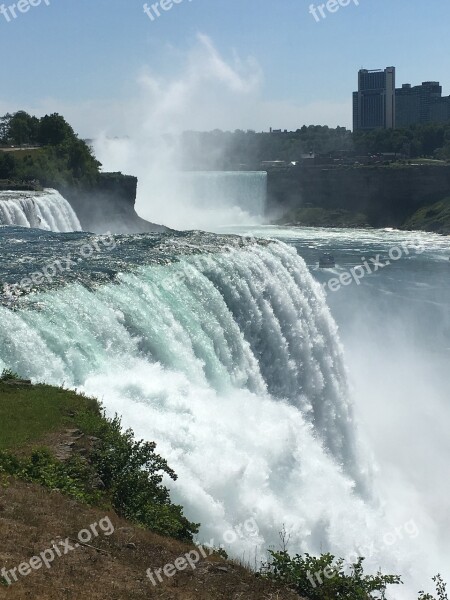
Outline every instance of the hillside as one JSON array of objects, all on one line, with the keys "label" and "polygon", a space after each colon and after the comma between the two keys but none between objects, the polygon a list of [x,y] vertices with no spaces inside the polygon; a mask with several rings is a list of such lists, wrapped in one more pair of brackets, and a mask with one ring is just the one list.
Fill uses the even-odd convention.
[{"label": "hillside", "polygon": [[[8,379],[0,382],[0,532],[2,542],[0,554],[0,598],[47,600],[88,598],[92,600],[134,600],[152,598],[164,600],[229,600],[298,600],[299,596],[255,575],[247,569],[206,549],[197,564],[193,553],[198,552],[191,543],[158,534],[131,520],[118,516],[110,486],[103,473],[104,482],[92,470],[96,463],[93,456],[109,435],[110,427],[104,427],[104,439],[91,435],[93,430],[106,423],[96,401],[65,390]],[[172,565],[186,555],[191,557],[193,568],[188,565],[160,583],[156,577],[154,586],[146,574],[148,568],[153,573],[167,565]],[[34,556],[38,561],[43,552],[48,559],[49,567],[30,568]],[[167,525],[157,516],[155,524],[160,528]],[[58,478],[59,465],[65,473],[64,480]],[[51,561],[51,548],[55,543],[62,557],[55,550]],[[192,530],[192,524],[182,521],[186,528]],[[88,476],[80,465],[88,466]],[[91,531],[92,540],[85,537]],[[18,470],[15,461],[23,466]],[[122,444],[121,455],[126,450]]]},{"label": "hillside", "polygon": [[404,229],[429,231],[446,235],[450,235],[450,197],[434,204],[420,208],[418,211],[407,220],[404,226]]}]

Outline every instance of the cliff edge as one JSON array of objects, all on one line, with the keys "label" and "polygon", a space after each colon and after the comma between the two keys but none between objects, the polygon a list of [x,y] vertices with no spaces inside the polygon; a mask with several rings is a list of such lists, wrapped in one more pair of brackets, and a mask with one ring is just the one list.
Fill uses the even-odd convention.
[{"label": "cliff edge", "polygon": [[121,173],[100,173],[94,185],[81,189],[64,185],[58,190],[69,202],[77,215],[83,230],[101,234],[107,232],[127,234],[138,233],[160,233],[170,230],[163,226],[146,221],[137,214],[135,208],[138,181],[137,177],[125,175]]}]

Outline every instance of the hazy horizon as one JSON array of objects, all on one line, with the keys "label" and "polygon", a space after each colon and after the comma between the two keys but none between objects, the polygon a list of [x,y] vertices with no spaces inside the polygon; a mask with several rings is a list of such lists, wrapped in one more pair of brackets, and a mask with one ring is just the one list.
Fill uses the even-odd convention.
[{"label": "hazy horizon", "polygon": [[397,87],[404,83],[417,85],[426,80],[440,80],[445,95],[450,94],[450,53],[444,51],[450,5],[444,0],[436,0],[432,10],[425,4],[415,5],[399,0],[394,5],[386,0],[371,3],[366,0],[351,0],[334,12],[326,11],[323,19],[317,11],[321,5],[305,0],[286,0],[283,6],[249,0],[245,4],[232,0],[216,0],[213,7],[205,0],[184,0],[150,19],[140,0],[100,0],[94,5],[86,0],[65,4],[45,0],[12,18],[7,2],[0,18],[0,47],[9,58],[0,99],[0,112],[23,110],[40,115],[52,112],[62,113],[84,139],[101,136],[132,136],[144,126],[149,132],[157,122],[162,101],[171,118],[169,132],[186,130],[247,129],[266,131],[270,128],[294,130],[305,124],[351,127],[352,116],[351,93],[356,89],[358,69],[397,66]]}]

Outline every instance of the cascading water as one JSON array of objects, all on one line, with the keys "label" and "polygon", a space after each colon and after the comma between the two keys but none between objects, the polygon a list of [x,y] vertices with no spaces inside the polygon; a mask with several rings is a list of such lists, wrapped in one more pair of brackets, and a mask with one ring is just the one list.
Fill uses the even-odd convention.
[{"label": "cascading water", "polygon": [[208,210],[218,210],[226,208],[231,210],[239,208],[242,212],[252,218],[261,219],[264,214],[267,189],[267,173],[262,171],[247,172],[243,171],[236,172],[226,171],[219,172],[187,172],[180,175],[180,180],[185,189],[189,190],[188,193],[193,205],[199,209]]},{"label": "cascading water", "polygon": [[75,213],[68,202],[61,195],[57,190],[47,189],[42,192],[0,191],[0,225],[34,228],[58,232],[81,231],[81,225]]},{"label": "cascading water", "polygon": [[163,170],[143,172],[139,179],[139,186],[137,202],[137,210],[143,217],[155,222],[159,222],[179,230],[200,229],[212,231],[224,225],[241,224],[261,224],[264,220],[267,191],[267,173],[259,171],[253,172],[240,171],[236,172],[187,172]]},{"label": "cascading water", "polygon": [[[138,436],[158,442],[158,450],[180,476],[171,487],[174,500],[183,505],[188,518],[202,523],[201,536],[221,544],[223,532],[252,517],[258,524],[259,538],[242,539],[229,549],[233,555],[259,556],[272,544],[277,546],[278,534],[284,523],[291,534],[290,550],[320,553],[324,548],[346,557],[351,552],[368,556],[368,566],[405,573],[405,556],[411,557],[406,543],[396,545],[397,557],[382,541],[390,526],[371,495],[368,462],[358,447],[343,358],[335,324],[328,309],[321,290],[294,249],[277,242],[241,246],[230,239],[191,233],[120,238],[116,254],[102,257],[102,268],[116,267],[116,282],[88,287],[84,278],[59,289],[43,291],[18,300],[14,311],[0,305],[0,370],[7,367],[35,380],[76,387],[103,400],[109,414],[121,413],[124,425],[133,428]],[[136,265],[145,261],[147,266],[125,268],[125,260]],[[85,244],[88,234],[77,234]],[[198,254],[209,246],[210,254]]]}]

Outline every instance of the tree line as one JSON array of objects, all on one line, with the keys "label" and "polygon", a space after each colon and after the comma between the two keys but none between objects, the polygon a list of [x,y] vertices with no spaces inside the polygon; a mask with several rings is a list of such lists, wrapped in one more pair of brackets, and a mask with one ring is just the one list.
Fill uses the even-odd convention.
[{"label": "tree line", "polygon": [[45,186],[90,186],[96,182],[101,164],[96,160],[92,150],[86,143],[77,136],[73,129],[62,116],[56,113],[39,118],[30,115],[24,111],[19,111],[13,114],[7,114],[0,118],[0,144],[9,148],[16,147],[22,148],[22,152],[0,152],[0,179],[4,179],[23,182],[36,181]]},{"label": "tree line", "polygon": [[450,123],[446,124],[436,124],[418,125],[403,129],[387,130],[383,129],[364,132],[352,132],[344,127],[330,128],[326,126],[305,126],[292,132],[262,132],[236,130],[232,133],[219,130],[208,132],[187,132],[182,135],[181,145],[185,167],[193,169],[202,168],[208,169],[259,168],[262,161],[274,161],[295,162],[312,153],[317,154],[347,153],[362,156],[395,153],[403,155],[406,159],[427,158],[450,160]]},{"label": "tree line", "polygon": [[[408,128],[388,130],[382,129],[365,132],[352,132],[344,127],[331,128],[327,126],[306,125],[292,132],[262,132],[236,130],[232,132],[217,130],[206,132],[189,131],[182,134],[180,142],[182,166],[188,170],[204,169],[208,170],[259,169],[263,161],[274,161],[295,162],[312,153],[325,155],[343,153],[361,156],[397,153],[408,159],[427,158],[450,160],[450,123],[417,125]],[[47,186],[91,184],[97,180],[100,165],[89,146],[77,136],[73,129],[62,116],[56,113],[39,118],[22,111],[0,117],[0,145],[26,148],[36,146],[40,149],[27,152],[0,152],[0,179],[10,179],[22,181],[38,180]]]}]

